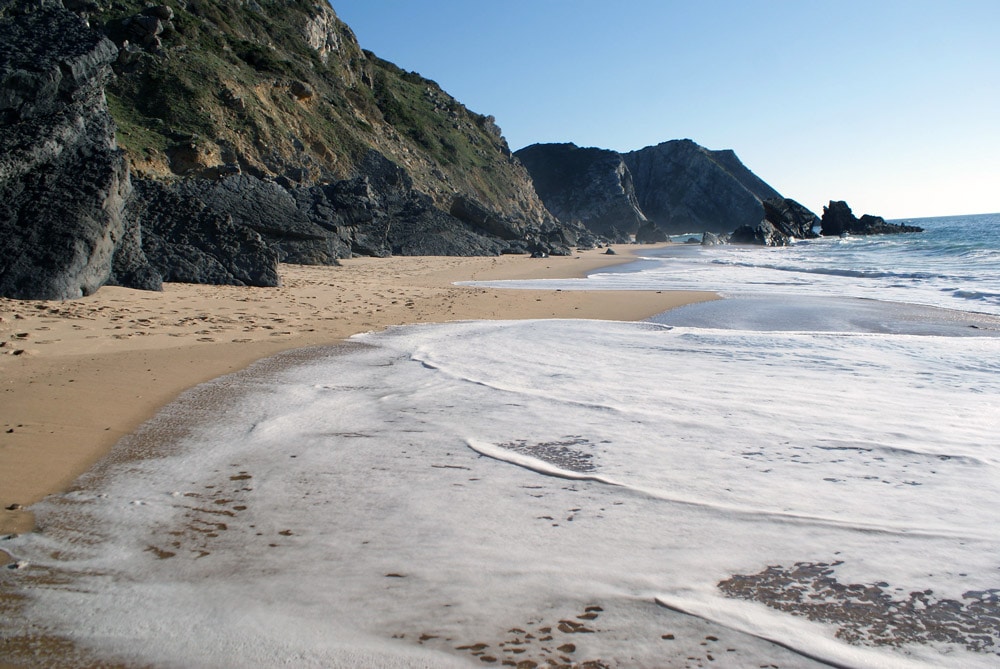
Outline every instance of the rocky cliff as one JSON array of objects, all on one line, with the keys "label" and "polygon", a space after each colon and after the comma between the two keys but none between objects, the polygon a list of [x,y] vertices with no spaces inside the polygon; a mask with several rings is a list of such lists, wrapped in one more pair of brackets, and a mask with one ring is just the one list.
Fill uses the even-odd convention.
[{"label": "rocky cliff", "polygon": [[537,144],[518,151],[515,155],[524,163],[536,185],[537,192],[551,212],[562,220],[578,220],[595,232],[617,239],[638,234],[647,239],[664,238],[666,234],[707,231],[727,233],[741,226],[758,224],[764,217],[763,201],[781,196],[743,165],[732,151],[711,151],[689,140],[673,140],[625,154],[594,148],[580,148],[572,144]]},{"label": "rocky cliff", "polygon": [[64,299],[91,292],[106,282],[156,289],[161,279],[274,286],[277,262],[330,263],[353,254],[494,254],[504,252],[563,252],[590,235],[583,227],[559,223],[538,199],[526,170],[512,155],[493,118],[471,112],[431,81],[362,51],[350,30],[323,0],[177,0],[154,6],[137,0],[0,0],[0,234],[0,294],[25,298]]},{"label": "rocky cliff", "polygon": [[648,222],[638,202],[630,171],[626,165],[623,156],[613,151],[595,148],[582,148],[570,143],[557,144],[536,144],[517,151],[515,155],[524,164],[531,176],[537,193],[551,213],[561,220],[579,222],[594,232],[616,242],[626,241]]},{"label": "rocky cliff", "polygon": [[762,217],[764,200],[781,197],[779,193],[746,168],[731,150],[710,151],[689,139],[669,141],[625,154],[624,159],[631,172],[639,203],[646,216],[670,233],[709,231],[716,232],[729,232],[742,225],[758,223]]},{"label": "rocky cliff", "polygon": [[522,166],[514,159],[493,118],[470,111],[432,81],[363,51],[351,31],[324,0],[173,1],[149,8],[144,0],[94,0],[99,10],[89,13],[90,24],[109,36],[120,48],[116,79],[107,86],[111,112],[119,126],[119,140],[138,177],[197,176],[207,178],[238,172],[263,179],[274,178],[287,186],[322,184],[358,177],[370,151],[375,150],[406,171],[416,189],[430,196],[437,207],[448,212],[457,193],[466,195],[527,226],[549,220]]},{"label": "rocky cliff", "polygon": [[126,162],[115,141],[113,123],[107,111],[103,89],[118,51],[113,44],[58,5],[31,7],[28,3],[5,0],[0,6],[3,37],[0,52],[0,243],[0,295],[56,299],[89,294],[106,282],[116,249],[124,245],[134,251],[130,265],[122,270],[143,287],[158,287],[158,281],[135,246],[138,231],[126,220],[123,207],[132,190]]}]

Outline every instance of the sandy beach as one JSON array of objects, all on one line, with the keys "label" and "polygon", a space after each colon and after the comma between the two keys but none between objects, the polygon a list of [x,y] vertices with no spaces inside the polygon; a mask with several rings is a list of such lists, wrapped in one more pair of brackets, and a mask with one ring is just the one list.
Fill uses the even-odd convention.
[{"label": "sandy beach", "polygon": [[639,320],[683,304],[713,298],[715,294],[699,292],[527,291],[454,286],[455,281],[504,279],[581,277],[599,268],[629,261],[631,254],[608,255],[599,249],[564,257],[533,259],[523,256],[354,258],[339,267],[281,266],[282,287],[270,288],[168,284],[158,293],[106,286],[90,297],[64,302],[0,300],[0,374],[3,392],[0,413],[0,533],[23,533],[34,528],[30,505],[48,495],[65,489],[118,441],[186,389],[213,378],[242,369],[254,361],[290,349],[336,342],[354,334],[400,324],[475,319],[583,318]]}]

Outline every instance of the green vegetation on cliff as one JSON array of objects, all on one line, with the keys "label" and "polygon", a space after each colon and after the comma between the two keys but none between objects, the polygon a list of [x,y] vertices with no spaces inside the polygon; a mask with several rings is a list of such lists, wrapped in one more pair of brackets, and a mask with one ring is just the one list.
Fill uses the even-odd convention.
[{"label": "green vegetation on cliff", "polygon": [[209,177],[239,171],[261,177],[285,177],[294,183],[309,184],[352,177],[358,162],[373,148],[404,168],[420,188],[446,211],[457,194],[473,198],[494,209],[529,221],[547,217],[525,171],[513,157],[492,118],[471,112],[430,80],[401,68],[361,49],[351,31],[323,0],[168,0],[164,5],[149,6],[141,0],[98,0],[103,4],[89,16],[91,25],[104,31],[121,48],[116,74],[107,91],[109,108],[119,127],[118,139],[137,175],[164,178],[179,175]]}]

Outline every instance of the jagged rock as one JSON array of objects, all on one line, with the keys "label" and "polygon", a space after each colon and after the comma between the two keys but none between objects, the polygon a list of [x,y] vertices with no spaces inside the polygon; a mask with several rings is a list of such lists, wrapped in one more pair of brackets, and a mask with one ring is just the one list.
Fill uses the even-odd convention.
[{"label": "jagged rock", "polygon": [[741,226],[732,232],[728,239],[728,243],[770,246],[785,246],[791,243],[793,239],[807,239],[819,236],[812,230],[819,219],[816,215],[794,200],[780,197],[763,200],[764,219],[756,224]]},{"label": "jagged rock", "polygon": [[899,224],[889,224],[883,218],[866,214],[860,219],[856,218],[848,204],[843,201],[830,201],[829,205],[825,207],[821,221],[821,235],[826,236],[839,236],[847,234],[862,235],[907,233],[924,231],[921,227]]},{"label": "jagged rock", "polygon": [[648,221],[638,205],[630,173],[620,154],[613,151],[595,148],[581,148],[571,143],[558,144],[537,144],[521,149],[514,154],[528,169],[538,194],[549,211],[563,222],[578,221],[591,231],[616,242],[626,242]]},{"label": "jagged rock", "polygon": [[329,4],[324,3],[317,6],[317,12],[307,19],[302,29],[303,36],[310,47],[316,51],[324,65],[328,63],[331,55],[337,53],[341,47],[341,38],[337,26],[338,22],[336,14]]},{"label": "jagged rock", "polygon": [[711,151],[688,139],[669,141],[625,154],[623,158],[630,171],[638,202],[646,217],[657,222],[660,228],[672,234],[701,230],[723,233],[744,225],[756,225],[763,217],[762,201],[781,195],[746,168],[732,150]]},{"label": "jagged rock", "polygon": [[522,149],[515,154],[526,166],[544,203],[562,222],[579,221],[593,232],[623,242],[653,220],[664,235],[703,230],[727,232],[736,226],[757,224],[763,217],[763,200],[781,196],[746,168],[732,151],[711,151],[688,140],[674,140],[625,154],[597,148],[582,149],[572,144],[539,144]]},{"label": "jagged rock", "polygon": [[[417,191],[406,172],[374,151],[361,163],[364,173],[354,178],[324,185],[297,187],[242,174],[216,180],[188,179],[172,183],[140,182],[135,197],[143,203],[137,216],[145,229],[151,228],[145,249],[167,280],[274,285],[277,276],[268,269],[277,261],[304,264],[336,264],[338,259],[359,255],[382,257],[393,255],[496,255],[510,248],[507,242],[437,209],[430,197]],[[223,249],[245,244],[267,271],[255,272],[250,264],[234,264],[219,253]],[[510,233],[510,225],[484,223],[492,214],[483,208],[475,221],[495,231]],[[219,236],[231,237],[241,230],[237,238],[220,245]],[[171,244],[183,244],[184,253],[172,252]],[[267,253],[253,245],[258,236]],[[207,257],[194,261],[197,251]]]},{"label": "jagged rock", "polygon": [[451,215],[472,227],[480,229],[486,233],[507,240],[517,239],[523,236],[526,230],[524,225],[506,218],[496,212],[490,210],[486,206],[467,195],[458,195],[454,199],[449,211]]},{"label": "jagged rock", "polygon": [[174,188],[161,182],[137,180],[135,184],[135,217],[141,222],[143,251],[165,281],[217,284],[265,286],[279,286],[278,255],[250,226],[237,224],[231,216],[206,206],[200,199],[188,196],[182,188]]},{"label": "jagged rock", "polygon": [[157,291],[162,289],[162,275],[150,262],[142,247],[142,238],[136,208],[141,203],[133,191],[125,205],[125,231],[113,257],[112,267],[105,284],[127,287],[136,289]]},{"label": "jagged rock", "polygon": [[416,189],[412,179],[407,172],[378,152],[372,149],[358,165],[364,190],[355,185],[355,193],[361,196],[353,201],[341,199],[341,203],[363,220],[352,220],[351,243],[355,252],[372,255],[498,255],[503,247],[498,239],[512,239],[518,226],[482,208],[468,220],[437,209],[430,197]]},{"label": "jagged rock", "polygon": [[778,229],[767,220],[762,220],[754,225],[744,225],[731,232],[727,243],[738,244],[747,244],[767,246],[787,246],[790,242],[789,237]]},{"label": "jagged rock", "polygon": [[[4,245],[0,260],[0,295],[25,299],[68,299],[92,293],[105,283],[111,272],[112,257],[123,240],[134,242],[138,231],[128,228],[123,209],[131,188],[127,165],[116,145],[114,125],[108,113],[103,88],[118,53],[114,44],[88,28],[82,19],[56,2],[42,0],[32,4],[6,1],[0,2],[0,149],[0,239]],[[144,288],[157,283],[154,276],[144,269],[141,254],[134,254],[133,275],[145,274]]]},{"label": "jagged rock", "polygon": [[344,257],[346,248],[331,231],[312,221],[289,190],[272,181],[265,181],[249,175],[239,174],[214,181],[203,179],[184,180],[172,187],[181,197],[201,203],[203,207],[221,217],[228,215],[236,225],[244,226],[260,235],[275,253],[279,261],[300,264],[332,264],[340,257]]},{"label": "jagged rock", "polygon": [[721,236],[711,232],[705,231],[702,236],[701,243],[702,246],[712,246],[724,244],[728,242],[728,236],[726,235]]},{"label": "jagged rock", "polygon": [[815,226],[821,222],[818,216],[796,201],[789,198],[772,198],[763,201],[764,213],[764,218],[783,234],[789,238],[802,239],[809,239],[819,236],[814,230]]}]

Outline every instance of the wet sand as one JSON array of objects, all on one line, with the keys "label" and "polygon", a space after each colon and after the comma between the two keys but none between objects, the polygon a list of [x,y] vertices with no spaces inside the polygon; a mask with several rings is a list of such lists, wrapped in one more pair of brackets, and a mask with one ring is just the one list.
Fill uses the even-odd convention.
[{"label": "wet sand", "polygon": [[581,277],[599,268],[630,261],[630,254],[608,255],[595,249],[568,257],[533,259],[522,256],[463,258],[441,257],[356,258],[344,261],[342,267],[281,266],[282,287],[268,288],[168,284],[158,293],[106,286],[91,296],[67,302],[0,300],[0,533],[22,533],[34,528],[29,505],[66,488],[110,450],[113,445],[189,387],[242,368],[259,359],[290,349],[334,343],[357,333],[402,324],[472,319],[576,318],[639,320],[678,306],[716,297],[708,292],[598,291],[526,291],[454,286],[455,281],[504,279]]}]

